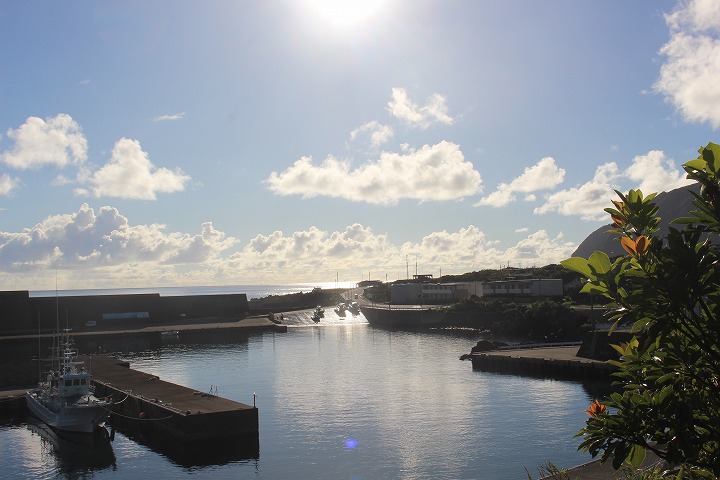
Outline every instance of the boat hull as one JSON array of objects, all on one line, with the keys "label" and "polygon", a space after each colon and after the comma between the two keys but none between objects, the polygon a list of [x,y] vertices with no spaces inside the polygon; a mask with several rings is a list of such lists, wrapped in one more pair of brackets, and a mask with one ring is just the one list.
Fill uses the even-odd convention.
[{"label": "boat hull", "polygon": [[371,325],[375,325],[395,327],[423,327],[439,325],[445,320],[446,310],[442,308],[413,306],[401,307],[389,306],[385,305],[381,306],[369,306],[361,305],[360,309],[363,315]]},{"label": "boat hull", "polygon": [[26,396],[26,403],[29,411],[40,420],[51,427],[62,431],[82,433],[92,433],[97,429],[103,426],[110,414],[109,403],[96,400],[93,402],[83,403],[79,402],[62,407],[58,412],[53,411],[42,403],[35,392],[28,392]]}]

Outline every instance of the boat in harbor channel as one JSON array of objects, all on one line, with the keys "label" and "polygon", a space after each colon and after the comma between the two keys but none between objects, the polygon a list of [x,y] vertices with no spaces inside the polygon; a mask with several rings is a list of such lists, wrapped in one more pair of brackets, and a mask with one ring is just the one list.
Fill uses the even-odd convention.
[{"label": "boat in harbor channel", "polygon": [[403,306],[384,304],[360,304],[359,307],[363,315],[370,325],[413,328],[422,327],[435,326],[440,324],[444,321],[447,310],[443,307],[435,307],[415,305],[401,305]]},{"label": "boat in harbor channel", "polygon": [[52,371],[48,373],[44,381],[39,382],[37,388],[27,391],[26,401],[29,411],[40,420],[54,429],[68,432],[91,433],[103,427],[111,412],[113,404],[112,400],[97,399],[94,395],[94,388],[91,384],[92,375],[77,358],[77,351],[72,344],[68,329],[59,338],[58,345],[53,348],[53,362]]}]

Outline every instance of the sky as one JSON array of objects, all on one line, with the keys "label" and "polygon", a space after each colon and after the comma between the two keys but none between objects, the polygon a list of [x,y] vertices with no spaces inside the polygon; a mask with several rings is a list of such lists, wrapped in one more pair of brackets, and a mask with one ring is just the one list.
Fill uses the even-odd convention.
[{"label": "sky", "polygon": [[720,142],[720,1],[608,0],[346,0],[72,1],[0,0],[0,237],[0,290],[22,290],[273,284],[402,279],[417,273],[438,276],[491,268],[542,266],[568,258],[589,234],[609,221],[603,210],[615,196],[614,190],[670,191],[687,183],[681,166],[709,142]]}]

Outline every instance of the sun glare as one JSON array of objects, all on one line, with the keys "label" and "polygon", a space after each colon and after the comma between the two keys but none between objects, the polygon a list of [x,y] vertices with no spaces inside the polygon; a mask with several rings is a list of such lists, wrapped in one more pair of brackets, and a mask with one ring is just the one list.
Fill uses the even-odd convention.
[{"label": "sun glare", "polygon": [[305,0],[305,3],[311,11],[315,14],[324,22],[336,28],[345,27],[363,23],[369,20],[380,12],[389,0]]}]

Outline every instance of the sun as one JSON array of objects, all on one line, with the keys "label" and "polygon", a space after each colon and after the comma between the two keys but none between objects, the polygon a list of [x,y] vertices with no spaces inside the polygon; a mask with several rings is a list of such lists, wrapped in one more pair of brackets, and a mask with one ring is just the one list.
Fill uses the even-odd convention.
[{"label": "sun", "polygon": [[390,0],[304,0],[304,2],[311,11],[319,17],[319,19],[333,27],[339,28],[351,26],[367,22],[380,13]]}]

